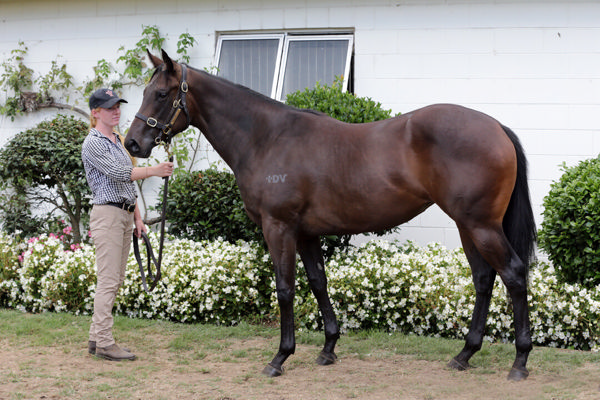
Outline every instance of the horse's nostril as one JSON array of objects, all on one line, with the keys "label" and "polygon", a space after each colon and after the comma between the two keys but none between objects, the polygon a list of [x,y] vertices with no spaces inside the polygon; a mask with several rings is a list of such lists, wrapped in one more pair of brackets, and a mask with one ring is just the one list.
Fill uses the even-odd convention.
[{"label": "horse's nostril", "polygon": [[125,144],[126,149],[130,152],[133,153],[137,153],[140,149],[140,148],[137,142],[133,139],[129,139]]}]

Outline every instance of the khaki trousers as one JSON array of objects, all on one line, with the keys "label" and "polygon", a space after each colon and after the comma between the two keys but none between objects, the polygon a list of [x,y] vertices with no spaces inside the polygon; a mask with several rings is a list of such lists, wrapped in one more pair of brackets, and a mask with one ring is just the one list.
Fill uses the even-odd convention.
[{"label": "khaki trousers", "polygon": [[112,310],[117,293],[124,280],[126,267],[132,238],[134,219],[134,214],[110,205],[94,205],[90,215],[90,224],[91,234],[96,250],[97,281],[92,321],[89,333],[89,341],[95,341],[98,347],[106,347],[115,343],[112,333],[113,320]]}]

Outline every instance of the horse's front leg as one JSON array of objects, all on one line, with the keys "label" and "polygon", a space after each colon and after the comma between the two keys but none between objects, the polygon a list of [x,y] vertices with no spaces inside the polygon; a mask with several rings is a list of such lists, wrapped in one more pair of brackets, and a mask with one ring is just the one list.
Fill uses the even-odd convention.
[{"label": "horse's front leg", "polygon": [[280,327],[281,333],[279,351],[273,359],[263,370],[263,374],[274,377],[279,376],[283,373],[283,364],[289,356],[295,352],[294,314],[293,310],[295,290],[295,267],[296,239],[291,230],[287,228],[284,224],[272,222],[268,224],[263,223],[263,233],[269,248],[273,263],[275,273],[277,297],[280,310]]},{"label": "horse's front leg", "polygon": [[334,352],[335,346],[340,335],[339,327],[327,292],[327,280],[324,268],[324,261],[318,236],[309,238],[301,238],[298,242],[298,249],[307,273],[308,280],[312,291],[318,303],[324,324],[325,338],[325,345],[316,362],[321,365],[327,365],[335,363],[337,357]]}]

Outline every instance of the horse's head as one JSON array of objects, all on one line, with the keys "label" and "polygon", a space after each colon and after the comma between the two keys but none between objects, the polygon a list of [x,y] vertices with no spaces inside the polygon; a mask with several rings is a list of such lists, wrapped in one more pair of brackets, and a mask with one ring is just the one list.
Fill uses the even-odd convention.
[{"label": "horse's head", "polygon": [[174,135],[186,129],[190,123],[186,99],[188,88],[186,78],[187,69],[185,65],[176,63],[170,59],[166,52],[162,51],[162,60],[147,52],[155,68],[155,71],[150,81],[144,90],[142,104],[131,125],[125,140],[125,146],[132,156],[147,158],[150,154],[153,147],[162,142],[168,143]]}]

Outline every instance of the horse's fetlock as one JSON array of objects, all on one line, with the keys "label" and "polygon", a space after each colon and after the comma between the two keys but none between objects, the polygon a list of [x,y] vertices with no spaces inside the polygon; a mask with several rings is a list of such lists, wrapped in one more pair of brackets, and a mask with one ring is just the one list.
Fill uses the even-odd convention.
[{"label": "horse's fetlock", "polygon": [[465,342],[465,347],[467,348],[474,353],[478,351],[482,348],[482,345],[483,341],[481,336],[479,335],[467,335]]},{"label": "horse's fetlock", "polygon": [[515,341],[515,345],[517,352],[527,354],[532,350],[533,346],[530,336],[520,336],[522,337],[517,337]]}]

